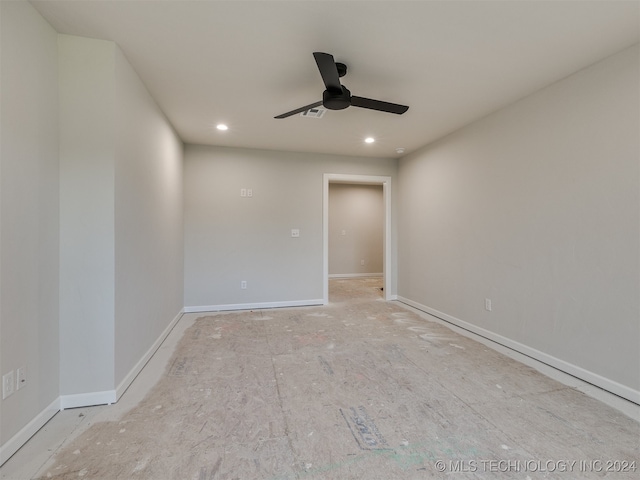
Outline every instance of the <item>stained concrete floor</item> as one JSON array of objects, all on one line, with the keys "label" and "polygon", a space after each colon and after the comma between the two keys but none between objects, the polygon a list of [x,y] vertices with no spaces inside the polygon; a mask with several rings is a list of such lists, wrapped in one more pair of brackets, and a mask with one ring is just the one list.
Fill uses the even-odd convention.
[{"label": "stained concrete floor", "polygon": [[[145,379],[146,387],[133,386],[117,405],[64,411],[68,419],[66,437],[39,454],[42,462],[31,462],[32,473],[15,465],[0,469],[1,478],[110,479],[341,479],[510,478],[637,478],[640,459],[640,423],[615,409],[440,324],[428,321],[397,303],[382,301],[381,279],[331,280],[329,306],[208,314],[179,324],[174,333],[175,347],[163,345],[164,367]],[[28,444],[19,459],[30,454]]]}]

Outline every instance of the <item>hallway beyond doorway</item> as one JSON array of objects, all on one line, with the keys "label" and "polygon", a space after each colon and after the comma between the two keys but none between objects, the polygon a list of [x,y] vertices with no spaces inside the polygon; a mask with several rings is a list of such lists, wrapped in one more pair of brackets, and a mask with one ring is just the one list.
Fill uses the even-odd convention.
[{"label": "hallway beyond doorway", "polygon": [[329,303],[341,303],[351,301],[370,300],[377,299],[384,300],[383,283],[383,277],[376,276],[370,277],[338,278],[329,278]]}]

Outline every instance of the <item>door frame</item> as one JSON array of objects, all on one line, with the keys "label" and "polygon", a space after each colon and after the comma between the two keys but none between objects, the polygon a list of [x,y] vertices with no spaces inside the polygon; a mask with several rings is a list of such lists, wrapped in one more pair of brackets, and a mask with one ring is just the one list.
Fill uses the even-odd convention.
[{"label": "door frame", "polygon": [[323,179],[323,303],[328,305],[329,297],[328,291],[329,273],[329,183],[355,184],[372,185],[382,185],[383,190],[384,214],[383,255],[383,268],[384,296],[385,300],[394,300],[393,296],[391,292],[391,275],[392,269],[391,240],[391,176],[360,175],[346,174],[324,174]]}]

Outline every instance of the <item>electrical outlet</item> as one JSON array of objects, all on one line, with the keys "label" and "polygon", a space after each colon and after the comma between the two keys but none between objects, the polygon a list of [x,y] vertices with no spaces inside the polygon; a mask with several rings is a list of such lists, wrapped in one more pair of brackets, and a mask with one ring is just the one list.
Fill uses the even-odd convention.
[{"label": "electrical outlet", "polygon": [[25,386],[26,386],[27,380],[27,375],[26,366],[22,366],[16,370],[16,389],[19,390]]},{"label": "electrical outlet", "polygon": [[252,189],[247,189],[247,197],[251,197],[253,196],[253,192]]},{"label": "electrical outlet", "polygon": [[365,264],[365,260],[361,260],[361,266],[364,266]]},{"label": "electrical outlet", "polygon": [[247,281],[241,281],[241,289],[247,289]]},{"label": "electrical outlet", "polygon": [[485,298],[485,309],[488,311],[492,311],[492,303],[491,299]]},{"label": "electrical outlet", "polygon": [[3,400],[14,393],[14,372],[13,370],[6,374],[2,378],[2,398]]},{"label": "electrical outlet", "polygon": [[247,189],[245,188],[241,188],[240,192],[240,196],[242,197],[246,197],[247,195]]}]

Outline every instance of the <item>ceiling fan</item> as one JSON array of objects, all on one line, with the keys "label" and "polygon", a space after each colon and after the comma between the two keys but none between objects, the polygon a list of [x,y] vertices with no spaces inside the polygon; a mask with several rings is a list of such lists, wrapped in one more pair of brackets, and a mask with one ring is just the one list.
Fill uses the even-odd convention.
[{"label": "ceiling fan", "polygon": [[351,93],[345,86],[341,85],[339,78],[345,75],[347,71],[346,64],[335,62],[334,57],[330,54],[319,52],[314,52],[313,54],[322,78],[325,85],[326,89],[323,93],[323,99],[319,101],[274,117],[278,119],[286,118],[322,105],[326,108],[332,110],[340,110],[352,106],[381,111],[390,113],[401,114],[405,113],[409,107],[402,105],[356,96],[351,95]]}]

